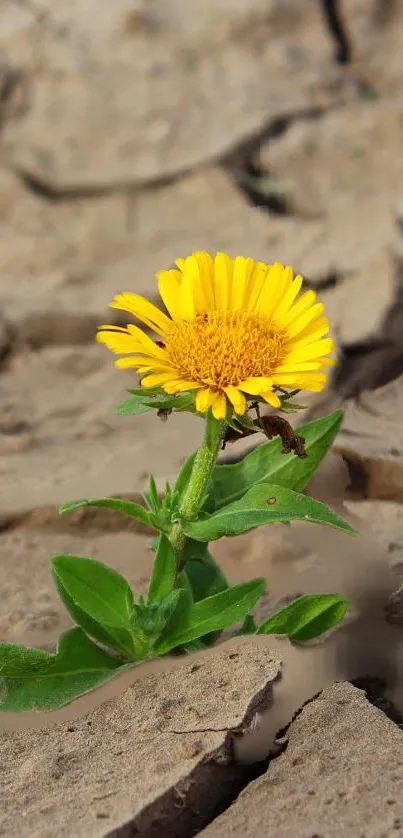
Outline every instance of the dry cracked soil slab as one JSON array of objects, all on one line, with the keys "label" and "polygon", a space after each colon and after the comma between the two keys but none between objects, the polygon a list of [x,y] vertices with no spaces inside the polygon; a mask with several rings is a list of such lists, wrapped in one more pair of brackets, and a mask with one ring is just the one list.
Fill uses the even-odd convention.
[{"label": "dry cracked soil slab", "polygon": [[341,835],[351,838],[389,838],[403,833],[403,735],[398,726],[368,702],[363,692],[346,683],[339,683],[323,691],[319,697],[306,705],[287,731],[288,745],[284,753],[270,763],[267,773],[248,785],[233,805],[199,834],[205,838],[260,838],[263,834],[275,838],[337,838]]},{"label": "dry cracked soil slab", "polygon": [[176,415],[172,421],[162,422],[155,414],[124,417],[114,415],[114,407],[127,398],[126,387],[136,386],[136,377],[115,371],[110,354],[95,345],[87,347],[48,347],[38,352],[20,352],[0,376],[0,441],[1,463],[0,517],[37,507],[60,504],[79,497],[96,497],[119,493],[137,493],[145,488],[150,472],[154,473],[159,483],[174,478],[183,462],[199,442],[201,431],[201,421],[184,415]]},{"label": "dry cracked soil slab", "polygon": [[[145,2],[128,0],[90,0],[86,3],[44,0],[22,4],[15,0],[2,3],[0,22],[2,62],[13,82],[4,118],[4,140],[14,165],[57,192],[139,183],[168,177],[222,155],[251,134],[262,131],[271,120],[304,108],[309,109],[323,101],[339,101],[344,83],[343,69],[334,67],[332,45],[318,4],[305,0],[290,0],[285,4],[276,0],[237,0],[229,5],[225,0],[196,0],[189,16],[183,0]],[[365,37],[366,49],[381,39],[373,20],[374,3],[354,0],[349,7],[349,20],[357,39]],[[325,76],[332,70],[337,80],[329,87]]]},{"label": "dry cracked soil slab", "polygon": [[[380,204],[386,218],[383,227],[374,224],[364,195],[358,203],[363,235],[371,231],[368,247],[346,256],[340,242],[343,233],[331,218],[313,219],[290,216],[277,217],[250,205],[231,180],[229,173],[217,167],[204,168],[164,187],[130,194],[121,193],[51,203],[30,192],[13,173],[3,166],[0,170],[0,229],[3,241],[0,257],[2,314],[6,321],[0,343],[0,352],[19,342],[33,348],[57,344],[83,344],[91,341],[99,324],[119,316],[106,308],[114,293],[129,289],[154,299],[158,290],[154,272],[170,266],[179,255],[183,256],[196,249],[225,250],[234,256],[241,252],[268,261],[286,261],[315,285],[342,264],[347,271],[334,288],[322,293],[335,336],[344,344],[363,339],[376,331],[394,300],[396,265],[390,249],[399,249],[392,208],[396,195],[395,180]],[[388,156],[382,171],[395,171],[395,155]],[[347,223],[350,236],[359,235],[358,224],[351,225],[351,219]],[[363,317],[362,300],[364,294],[367,301]],[[340,222],[346,223],[346,212],[340,214]],[[373,277],[381,275],[383,282],[373,282]],[[375,104],[376,116],[382,117]]]},{"label": "dry cracked soil slab", "polygon": [[50,838],[56,834],[62,838],[78,835],[95,838],[141,834],[156,838],[165,830],[175,837],[189,835],[204,825],[246,782],[248,768],[234,763],[233,741],[249,728],[257,711],[267,708],[271,700],[271,683],[279,676],[280,662],[265,645],[239,641],[166,672],[156,672],[140,677],[123,693],[79,719],[39,730],[7,731],[0,734],[3,766],[0,782],[2,789],[2,809],[0,819],[0,834],[11,837],[27,834]]},{"label": "dry cracked soil slab", "polygon": [[327,272],[348,273],[365,269],[369,272],[368,285],[375,286],[371,293],[387,294],[387,285],[374,278],[384,273],[384,268],[375,264],[381,250],[391,244],[394,219],[403,197],[403,166],[398,150],[401,146],[403,133],[403,99],[395,95],[370,102],[355,101],[322,115],[319,119],[297,119],[283,135],[268,141],[261,151],[261,161],[268,169],[273,180],[288,182],[290,207],[307,217],[317,217],[316,224],[312,225],[311,249],[301,268],[309,275],[319,273],[327,264]]},{"label": "dry cracked soil slab", "polygon": [[403,407],[403,376],[400,376],[376,391],[365,391],[356,398],[347,403],[343,426],[336,443],[336,449],[347,463],[350,473],[350,490],[352,497],[393,501],[402,503],[403,495],[403,445],[402,428],[400,419]]}]

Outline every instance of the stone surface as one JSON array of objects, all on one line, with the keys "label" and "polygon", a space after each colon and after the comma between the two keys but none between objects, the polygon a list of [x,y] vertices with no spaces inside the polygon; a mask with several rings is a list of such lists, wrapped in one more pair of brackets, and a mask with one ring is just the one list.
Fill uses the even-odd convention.
[{"label": "stone surface", "polygon": [[290,201],[319,217],[310,249],[299,268],[308,275],[321,274],[325,262],[327,273],[346,273],[368,269],[367,282],[370,295],[382,294],[382,290],[376,287],[381,281],[372,273],[377,271],[376,262],[380,251],[391,243],[393,232],[393,217],[402,195],[403,165],[396,151],[403,141],[402,99],[395,96],[372,102],[352,102],[329,112],[320,119],[297,120],[284,135],[269,140],[262,154],[262,161],[273,178],[289,182],[291,191]]},{"label": "stone surface", "polygon": [[[164,178],[222,155],[252,133],[262,131],[273,119],[302,108],[309,109],[320,101],[340,100],[343,75],[339,70],[340,83],[328,88],[323,77],[333,69],[333,49],[318,6],[306,0],[237,2],[229,4],[224,0],[198,0],[192,7],[192,15],[186,14],[183,0],[144,2],[96,0],[86,3],[43,0],[22,5],[14,0],[2,4],[0,23],[2,62],[17,68],[23,79],[24,103],[4,125],[4,138],[15,165],[55,190],[97,189]],[[351,11],[359,31],[368,27],[367,3],[355,0]]]},{"label": "stone surface", "polygon": [[246,777],[245,767],[234,765],[233,738],[249,728],[257,710],[270,703],[271,683],[278,675],[280,664],[267,647],[252,641],[238,642],[194,662],[188,660],[177,669],[145,675],[119,696],[79,719],[43,730],[27,730],[0,733],[3,764],[1,779],[2,791],[1,834],[12,837],[27,833],[50,838],[56,833],[62,838],[78,835],[94,838],[109,835],[145,834],[155,838],[165,830],[174,836],[190,834],[199,826],[203,826]]},{"label": "stone surface", "polygon": [[392,566],[400,576],[403,569],[403,506],[398,502],[379,500],[366,500],[364,501],[346,501],[346,506],[356,517],[362,521],[364,526],[369,526],[376,535],[381,545],[388,555]]},{"label": "stone surface", "polygon": [[361,498],[396,501],[401,503],[403,499],[403,439],[400,418],[403,408],[403,377],[401,376],[378,390],[364,392],[356,399],[348,403],[342,430],[338,438],[336,448],[342,455],[349,467],[351,479],[350,493],[353,498]]},{"label": "stone surface", "polygon": [[3,244],[0,255],[1,284],[0,299],[4,315],[14,327],[20,341],[34,347],[57,343],[84,343],[91,340],[99,323],[117,316],[117,312],[108,310],[107,304],[119,290],[132,290],[152,298],[156,295],[155,271],[169,267],[178,256],[184,256],[196,249],[224,250],[235,256],[243,253],[267,261],[289,261],[302,270],[306,256],[314,243],[319,224],[314,221],[302,222],[293,218],[269,218],[266,213],[249,205],[223,169],[206,167],[162,188],[137,193],[119,194],[57,202],[46,201],[28,191],[16,176],[5,168],[0,169],[0,228]]},{"label": "stone surface", "polygon": [[286,751],[271,763],[267,773],[249,785],[230,808],[200,833],[205,838],[259,838],[263,833],[278,838],[288,835],[300,838],[337,838],[341,835],[351,838],[388,838],[401,832],[403,820],[403,760],[402,756],[403,736],[399,728],[380,711],[368,702],[363,692],[346,683],[340,683],[328,689],[306,706],[288,729],[288,745]]},{"label": "stone surface", "polygon": [[337,283],[335,288],[321,292],[320,298],[325,306],[332,333],[338,346],[343,348],[369,340],[381,332],[387,315],[396,298],[397,270],[396,261],[387,247],[378,251],[375,256],[358,271],[347,275]]},{"label": "stone surface", "polygon": [[[127,397],[125,388],[136,385],[137,377],[114,370],[112,356],[95,345],[87,347],[48,347],[36,353],[19,353],[11,361],[8,370],[1,375],[0,392],[0,436],[1,464],[0,515],[25,512],[33,507],[55,506],[75,497],[91,497],[121,493],[137,493],[144,488],[152,471],[160,482],[175,477],[182,463],[199,442],[201,431],[200,420],[183,415],[174,415],[164,424],[154,413],[125,418],[114,415],[113,408]],[[152,426],[152,441],[147,438]]]}]

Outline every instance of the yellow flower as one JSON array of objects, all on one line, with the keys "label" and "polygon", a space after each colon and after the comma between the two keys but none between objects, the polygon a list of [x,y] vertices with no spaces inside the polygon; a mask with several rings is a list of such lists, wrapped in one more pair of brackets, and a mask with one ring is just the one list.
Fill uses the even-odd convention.
[{"label": "yellow flower", "polygon": [[326,383],[326,367],[333,363],[327,356],[334,351],[333,341],[328,337],[329,325],[323,314],[324,306],[316,301],[316,295],[311,289],[299,296],[303,277],[293,275],[292,269],[277,263],[270,265],[242,257],[231,258],[223,253],[217,253],[214,258],[206,252],[197,252],[185,258],[176,260],[176,268],[158,273],[158,290],[167,311],[162,311],[145,298],[130,292],[119,293],[110,303],[111,307],[128,312],[144,324],[159,337],[155,342],[137,326],[130,324],[125,328],[109,325],[101,326],[96,339],[115,353],[130,356],[116,361],[117,368],[134,368],[142,377],[141,386],[145,388],[160,387],[170,395],[196,389],[195,400],[197,412],[206,413],[210,407],[215,418],[225,418],[228,402],[237,414],[244,414],[247,409],[247,398],[259,397],[276,409],[281,403],[276,390],[288,388],[320,392]]}]

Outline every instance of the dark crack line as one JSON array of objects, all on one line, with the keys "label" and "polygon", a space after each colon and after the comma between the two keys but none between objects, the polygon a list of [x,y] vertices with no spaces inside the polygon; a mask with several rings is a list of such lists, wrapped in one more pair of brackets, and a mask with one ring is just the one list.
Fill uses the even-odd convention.
[{"label": "dark crack line", "polygon": [[236,729],[229,727],[223,728],[205,728],[189,729],[179,730],[165,729],[164,732],[178,735],[191,734],[199,734],[212,732],[217,733],[227,733],[231,732],[235,733]]},{"label": "dark crack line", "polygon": [[328,30],[336,45],[335,56],[335,61],[340,64],[347,64],[351,62],[352,58],[352,46],[346,25],[344,21],[340,6],[340,0],[320,0],[320,4]]}]

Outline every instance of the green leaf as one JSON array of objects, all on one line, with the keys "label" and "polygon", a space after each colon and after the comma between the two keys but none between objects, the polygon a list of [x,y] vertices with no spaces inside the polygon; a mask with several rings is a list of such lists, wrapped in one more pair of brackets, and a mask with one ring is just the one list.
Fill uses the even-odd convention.
[{"label": "green leaf", "polygon": [[124,416],[144,414],[152,410],[152,406],[141,396],[135,395],[116,406],[115,411],[116,414]]},{"label": "green leaf", "polygon": [[165,654],[175,647],[190,643],[212,632],[219,631],[230,626],[243,619],[254,606],[265,591],[265,579],[256,579],[249,582],[233,586],[219,593],[195,603],[189,609],[185,625],[172,627],[166,631],[157,645],[156,650],[159,655]]},{"label": "green leaf", "polygon": [[193,412],[192,408],[194,407],[194,392],[188,392],[178,395],[172,395],[164,394],[148,397],[149,404],[155,409],[164,410],[171,410],[178,411],[189,410]]},{"label": "green leaf", "polygon": [[[180,587],[171,591],[164,601],[158,603],[156,613],[153,617],[153,624],[159,626],[158,634],[165,630],[167,626],[172,626],[175,615],[178,608],[182,608],[182,616],[183,614],[183,609],[186,610],[188,602],[187,591],[184,592]],[[154,635],[158,632],[153,631]]]},{"label": "green leaf", "polygon": [[52,572],[71,600],[87,615],[102,625],[130,630],[134,599],[129,583],[115,571],[103,564],[92,559],[66,554],[56,554],[51,558]]},{"label": "green leaf", "polygon": [[184,551],[184,558],[187,560],[183,571],[186,575],[190,585],[194,601],[197,602],[208,597],[227,589],[229,587],[228,582],[224,574],[209,552],[208,544],[187,539]]},{"label": "green leaf", "polygon": [[241,499],[228,505],[212,515],[196,522],[181,521],[185,535],[203,542],[216,540],[223,536],[235,536],[265,524],[298,519],[332,526],[352,535],[357,533],[350,525],[321,503],[311,498],[280,486],[266,483],[260,483],[247,491]]},{"label": "green leaf", "polygon": [[[165,638],[181,634],[188,623],[190,614],[192,607],[192,599],[190,593],[185,588],[179,588],[175,590],[176,600],[175,606],[164,626],[161,634],[154,644],[154,651],[157,656],[164,653],[160,651],[161,646],[165,644]],[[175,643],[174,646],[182,645],[179,643]]]},{"label": "green leaf", "polygon": [[277,634],[286,635],[294,641],[301,642],[310,640],[327,631],[342,621],[348,609],[348,602],[345,598],[332,594],[308,595],[300,597],[280,610],[257,628],[257,634]]},{"label": "green leaf", "polygon": [[155,528],[153,515],[144,507],[139,504],[133,502],[111,497],[112,498],[86,499],[81,499],[64,504],[59,509],[59,514],[63,514],[77,509],[89,507],[95,507],[104,508],[119,512],[135,519],[146,526]]},{"label": "green leaf", "polygon": [[151,473],[149,476],[149,486],[148,491],[144,492],[144,498],[150,510],[155,513],[158,513],[161,505],[160,502],[157,488],[154,476]]},{"label": "green leaf", "polygon": [[141,388],[134,390],[129,390],[131,397],[116,407],[115,412],[120,415],[129,415],[145,413],[151,410],[188,410],[194,413],[194,392],[183,393],[179,395],[168,395],[160,388],[147,389]]},{"label": "green leaf", "polygon": [[60,637],[55,653],[49,653],[39,649],[29,648],[15,644],[0,645],[0,710],[10,712],[19,712],[29,710],[52,710],[62,706],[110,679],[125,668],[116,660],[90,641],[79,628],[73,628]]},{"label": "green leaf", "polygon": [[175,553],[171,544],[167,536],[161,533],[159,537],[159,542],[153,565],[152,573],[149,585],[148,596],[148,602],[164,601],[172,591],[174,587],[176,578],[176,562]]},{"label": "green leaf", "polygon": [[210,498],[206,505],[209,511],[217,510],[238,499],[249,489],[257,483],[265,481],[301,492],[307,485],[310,479],[332,444],[340,428],[344,412],[338,410],[329,416],[323,417],[298,428],[297,432],[305,439],[305,449],[308,456],[304,459],[300,459],[294,454],[282,454],[282,441],[278,438],[260,445],[238,463],[227,465],[216,465],[212,472]]},{"label": "green leaf", "polygon": [[134,640],[131,631],[103,625],[90,617],[80,608],[77,605],[67,592],[54,572],[53,575],[54,582],[59,595],[72,619],[91,638],[121,654],[129,661],[137,660],[138,656]]},{"label": "green leaf", "polygon": [[254,619],[252,615],[248,614],[245,618],[243,623],[237,634],[238,635],[255,634],[257,631],[257,627]]},{"label": "green leaf", "polygon": [[149,549],[153,552],[155,553],[157,551],[159,543],[159,535],[157,535],[152,538],[149,543]]}]

